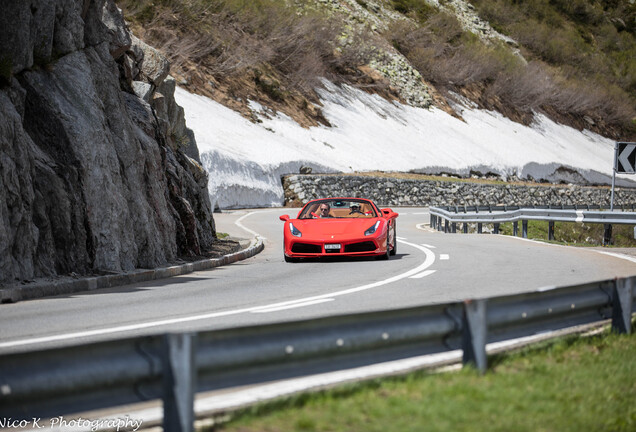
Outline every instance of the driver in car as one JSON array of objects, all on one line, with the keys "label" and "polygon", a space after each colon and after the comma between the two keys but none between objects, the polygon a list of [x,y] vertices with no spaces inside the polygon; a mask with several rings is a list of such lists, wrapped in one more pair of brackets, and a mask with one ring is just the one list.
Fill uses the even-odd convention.
[{"label": "driver in car", "polygon": [[360,204],[361,203],[356,202],[352,202],[350,205],[350,211],[349,215],[358,214],[365,214],[361,211]]},{"label": "driver in car", "polygon": [[329,214],[330,209],[330,205],[327,203],[321,203],[319,209],[319,213],[318,217],[321,218],[327,218],[331,217]]}]

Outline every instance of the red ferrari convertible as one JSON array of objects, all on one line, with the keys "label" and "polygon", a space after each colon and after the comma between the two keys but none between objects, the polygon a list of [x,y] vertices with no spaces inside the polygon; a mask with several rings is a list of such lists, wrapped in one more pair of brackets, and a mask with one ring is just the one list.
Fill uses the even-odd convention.
[{"label": "red ferrari convertible", "polygon": [[291,219],[289,215],[279,216],[284,223],[284,254],[286,262],[295,261],[299,258],[311,258],[329,256],[376,256],[382,259],[387,259],[396,253],[396,219],[399,215],[389,208],[379,209],[371,200],[358,198],[329,198],[310,201],[301,209],[296,219]]}]

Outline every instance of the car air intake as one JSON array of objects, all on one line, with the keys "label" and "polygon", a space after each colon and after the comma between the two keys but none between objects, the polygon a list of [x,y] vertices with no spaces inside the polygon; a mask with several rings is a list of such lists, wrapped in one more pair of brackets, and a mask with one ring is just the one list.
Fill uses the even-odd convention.
[{"label": "car air intake", "polygon": [[376,250],[377,248],[374,242],[369,241],[365,241],[365,242],[354,243],[346,245],[345,246],[345,251],[346,253],[351,252],[371,252]]},{"label": "car air intake", "polygon": [[322,251],[322,247],[319,245],[310,244],[302,243],[295,243],[292,247],[292,252],[295,253],[313,253],[320,254]]}]

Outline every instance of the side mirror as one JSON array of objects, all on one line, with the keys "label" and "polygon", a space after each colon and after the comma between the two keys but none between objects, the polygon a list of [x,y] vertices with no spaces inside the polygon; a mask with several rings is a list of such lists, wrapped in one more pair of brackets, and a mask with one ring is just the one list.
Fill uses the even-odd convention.
[{"label": "side mirror", "polygon": [[390,208],[383,208],[385,209],[381,209],[382,214],[384,218],[390,219],[398,217],[399,214],[395,212]]},{"label": "side mirror", "polygon": [[280,220],[285,222],[290,220],[290,216],[288,215],[283,215],[279,217]]}]

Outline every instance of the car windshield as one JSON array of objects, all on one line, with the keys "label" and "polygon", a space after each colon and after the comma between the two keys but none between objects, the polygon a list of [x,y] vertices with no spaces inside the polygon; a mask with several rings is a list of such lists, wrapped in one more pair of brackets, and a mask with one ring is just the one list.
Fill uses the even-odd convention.
[{"label": "car windshield", "polygon": [[299,216],[299,219],[328,218],[369,218],[378,217],[372,204],[368,201],[351,199],[352,200],[342,199],[327,199],[313,202],[306,205]]}]

